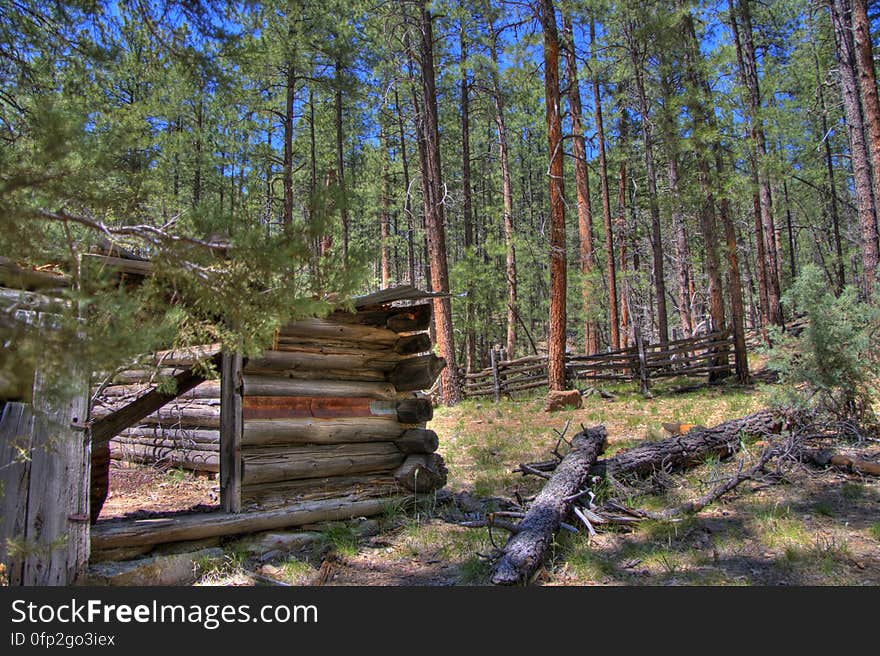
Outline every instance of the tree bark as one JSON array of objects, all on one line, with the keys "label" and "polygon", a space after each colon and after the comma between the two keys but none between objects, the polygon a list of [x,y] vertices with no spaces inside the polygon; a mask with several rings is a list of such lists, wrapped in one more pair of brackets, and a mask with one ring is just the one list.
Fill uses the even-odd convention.
[{"label": "tree bark", "polygon": [[550,390],[564,390],[566,386],[565,362],[566,338],[566,264],[565,205],[563,183],[563,167],[564,149],[562,141],[558,69],[559,65],[559,43],[554,6],[552,0],[541,0],[540,15],[544,39],[544,71],[545,109],[548,133],[550,220],[550,313],[548,343],[548,385]]},{"label": "tree bark", "polygon": [[294,198],[293,191],[293,130],[296,72],[295,65],[289,61],[286,67],[285,106],[283,125],[283,190],[283,223],[286,228],[292,227]]},{"label": "tree bark", "polygon": [[[426,196],[426,234],[431,269],[432,291],[444,293],[449,292],[442,179],[441,174],[437,101],[433,51],[433,37],[432,18],[424,0],[419,2],[420,54],[425,150],[425,161],[429,192]],[[444,403],[449,406],[457,403],[461,395],[457,369],[450,297],[445,295],[434,298],[434,313],[438,350],[448,365],[441,374],[441,389]]]},{"label": "tree bark", "polygon": [[573,154],[575,161],[575,179],[577,199],[580,269],[582,276],[582,297],[584,344],[585,352],[589,354],[598,352],[598,329],[595,319],[595,293],[591,288],[592,274],[595,258],[592,231],[592,209],[589,184],[589,175],[582,121],[582,107],[578,79],[575,45],[571,20],[563,18],[563,40],[573,141]]},{"label": "tree bark", "polygon": [[609,295],[609,319],[610,345],[613,350],[621,347],[620,328],[618,313],[616,270],[613,243],[613,232],[610,202],[610,193],[608,181],[604,126],[601,105],[601,94],[598,73],[598,56],[596,46],[595,20],[591,14],[590,25],[590,33],[593,69],[593,78],[594,106],[598,145],[599,169],[602,197],[602,201],[605,235],[606,262],[607,272],[607,283]]},{"label": "tree bark", "polygon": [[865,288],[869,293],[875,286],[880,255],[875,203],[871,173],[871,168],[865,136],[864,118],[862,112],[860,87],[856,71],[856,58],[854,41],[851,32],[851,14],[848,0],[828,0],[834,34],[840,86],[843,100],[853,172],[859,226],[860,246],[865,279]]},{"label": "tree bark", "polygon": [[[738,0],[738,6],[731,0],[729,0],[731,26],[733,33],[741,79],[745,89],[746,101],[748,105],[752,140],[754,152],[753,165],[758,185],[759,208],[764,248],[764,260],[758,262],[759,269],[763,266],[767,288],[768,310],[767,320],[774,325],[782,325],[782,313],[780,301],[779,258],[774,221],[772,211],[772,196],[767,168],[767,147],[761,115],[761,105],[757,61],[753,37],[749,0]],[[740,28],[737,15],[742,22],[742,30]]]},{"label": "tree bark", "polygon": [[660,344],[666,344],[669,340],[665,280],[660,212],[657,187],[657,175],[655,170],[653,137],[645,88],[642,56],[633,36],[636,27],[630,24],[628,32],[630,43],[630,55],[632,61],[641,118],[641,130],[644,149],[649,206],[651,218],[651,238],[654,284],[657,314],[657,325]]},{"label": "tree bark", "polygon": [[[880,100],[878,96],[877,83],[874,64],[873,45],[871,40],[870,25],[867,13],[867,0],[852,0],[852,19],[856,60],[869,148],[873,170],[875,209],[877,201],[880,197]],[[876,264],[872,283],[876,283]],[[869,293],[874,290],[869,282]],[[874,234],[878,231],[874,223]],[[868,238],[874,240],[873,235]]]},{"label": "tree bark", "polygon": [[498,76],[498,57],[497,34],[494,25],[490,25],[491,52],[492,62],[491,66],[492,92],[495,120],[498,137],[499,161],[501,168],[504,236],[505,240],[507,303],[507,322],[506,344],[508,357],[514,357],[516,344],[517,282],[516,250],[513,217],[513,201],[509,157],[509,151],[502,93]]},{"label": "tree bark", "polygon": [[[466,37],[466,23],[463,17],[460,23],[459,37],[460,53],[459,65],[461,69],[460,90],[461,159],[462,163],[462,208],[464,235],[464,246],[467,256],[471,256],[473,245],[473,226],[470,151],[469,83],[467,67],[468,45]],[[465,308],[466,322],[465,347],[465,369],[469,372],[474,369],[476,356],[476,335],[474,327],[474,286],[469,283],[466,292]],[[460,6],[464,12],[463,2]]]},{"label": "tree bark", "polygon": [[335,91],[335,111],[337,180],[339,195],[339,204],[342,234],[342,246],[341,253],[343,264],[348,262],[349,234],[350,229],[347,203],[344,164],[344,137],[343,130],[342,71],[343,65],[341,59],[337,58],[335,62],[335,77],[334,81]]},{"label": "tree bark", "polygon": [[601,426],[586,430],[574,436],[571,443],[571,449],[555,469],[554,473],[537,497],[505,546],[501,558],[492,569],[491,582],[497,585],[510,585],[529,582],[546,557],[553,543],[554,535],[571,510],[573,496],[580,492],[587,482],[597,458],[605,449],[607,438],[605,428]]}]

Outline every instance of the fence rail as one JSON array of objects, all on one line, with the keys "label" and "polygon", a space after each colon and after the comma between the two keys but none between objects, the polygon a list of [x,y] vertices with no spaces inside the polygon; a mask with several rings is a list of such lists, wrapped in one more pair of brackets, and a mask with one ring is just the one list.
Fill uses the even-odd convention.
[{"label": "fence rail", "polygon": [[[570,383],[578,380],[609,381],[641,381],[645,386],[650,379],[688,375],[699,375],[732,370],[731,358],[733,343],[729,331],[719,331],[695,337],[670,341],[664,344],[642,344],[603,353],[565,355],[566,375]],[[511,360],[503,360],[502,351],[493,351],[490,355],[490,367],[464,376],[466,397],[494,396],[497,400],[500,396],[547,386],[547,355],[527,356]]]}]

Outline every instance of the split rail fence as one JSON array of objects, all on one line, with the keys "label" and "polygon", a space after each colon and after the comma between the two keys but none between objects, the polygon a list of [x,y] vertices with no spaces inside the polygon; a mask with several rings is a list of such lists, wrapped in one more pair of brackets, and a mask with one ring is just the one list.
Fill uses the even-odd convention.
[{"label": "split rail fence", "polygon": [[[603,381],[640,381],[645,385],[656,378],[712,374],[732,371],[733,340],[729,331],[719,331],[695,337],[670,341],[664,344],[649,344],[639,343],[630,347],[597,354],[566,354],[566,374],[569,384],[580,380]],[[470,397],[493,396],[497,401],[501,396],[547,386],[548,360],[546,355],[527,356],[511,360],[505,360],[503,348],[490,352],[490,366],[484,370],[465,375],[465,396]]]}]

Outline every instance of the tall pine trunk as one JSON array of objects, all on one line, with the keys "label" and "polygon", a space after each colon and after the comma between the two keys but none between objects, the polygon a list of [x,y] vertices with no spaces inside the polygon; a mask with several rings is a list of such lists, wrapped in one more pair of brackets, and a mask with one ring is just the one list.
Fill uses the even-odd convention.
[{"label": "tall pine trunk", "polygon": [[559,43],[554,6],[552,0],[542,0],[539,8],[544,40],[544,74],[545,108],[548,136],[550,214],[550,317],[548,341],[548,386],[551,391],[566,389],[565,361],[566,339],[566,275],[565,206],[563,180],[563,148],[560,109],[559,72]]},{"label": "tall pine trunk", "polygon": [[[758,263],[759,272],[763,267],[763,278],[766,283],[768,322],[774,325],[782,325],[780,294],[778,241],[772,213],[772,195],[767,167],[767,149],[763,126],[756,55],[753,38],[749,0],[738,0],[738,8],[733,0],[729,0],[731,26],[733,33],[741,79],[744,87],[749,113],[753,150],[753,165],[758,186],[760,220],[764,246],[764,256]],[[740,29],[739,20],[743,23]]]},{"label": "tall pine trunk", "polygon": [[[466,23],[462,17],[460,25],[460,58],[459,62],[461,71],[460,90],[461,157],[462,163],[462,189],[463,201],[462,206],[464,234],[464,247],[466,252],[470,257],[473,246],[472,194],[471,184],[469,95],[469,84],[467,67],[468,46],[466,38]],[[469,372],[475,368],[476,348],[476,336],[474,328],[474,305],[473,301],[474,291],[473,285],[468,283],[465,305],[466,318],[465,353],[465,369]]]},{"label": "tall pine trunk", "polygon": [[[653,146],[652,122],[649,116],[644,80],[643,62],[634,39],[630,46],[630,53],[632,61],[641,118],[641,133],[644,149],[649,205],[651,220],[651,237],[654,285],[657,313],[657,324],[660,344],[666,344],[669,340],[664,267],[661,224]],[[631,26],[629,32],[631,36],[635,28]]]},{"label": "tall pine trunk", "polygon": [[433,35],[432,18],[423,0],[419,5],[419,50],[421,70],[423,134],[424,142],[424,164],[426,168],[425,221],[427,245],[431,271],[432,290],[444,295],[434,298],[434,319],[437,343],[440,354],[447,362],[441,374],[441,387],[444,404],[451,405],[457,403],[460,397],[460,387],[457,367],[449,290],[442,180],[440,156],[437,100],[433,48]]},{"label": "tall pine trunk", "polygon": [[494,110],[494,116],[498,137],[499,159],[502,177],[503,225],[505,244],[505,265],[507,296],[506,341],[508,356],[512,357],[515,350],[517,330],[517,271],[515,237],[513,218],[513,200],[509,156],[509,149],[505,119],[503,98],[498,77],[498,55],[497,34],[494,25],[490,25],[491,54],[492,62],[490,71],[492,83],[492,95]]},{"label": "tall pine trunk", "polygon": [[849,0],[828,0],[835,40],[835,48],[838,66],[839,80],[843,100],[853,172],[859,227],[860,244],[866,291],[871,292],[876,282],[878,265],[880,261],[880,249],[870,164],[865,136],[860,87],[856,70],[856,59]]},{"label": "tall pine trunk", "polygon": [[[875,209],[880,196],[880,100],[878,96],[876,75],[874,65],[873,52],[866,0],[852,0],[852,19],[856,60],[868,140],[868,144],[873,170]],[[873,283],[876,284],[876,266]]]},{"label": "tall pine trunk", "polygon": [[578,218],[580,272],[582,276],[582,306],[584,318],[583,327],[585,352],[589,354],[598,352],[598,328],[595,321],[595,294],[591,286],[595,258],[592,231],[592,209],[589,184],[589,175],[582,121],[582,107],[578,79],[575,46],[571,21],[563,16],[563,46],[565,61],[571,122]]},{"label": "tall pine trunk", "polygon": [[613,350],[621,347],[617,292],[616,271],[613,242],[613,231],[610,202],[610,193],[608,181],[604,126],[601,104],[601,94],[598,73],[598,57],[596,45],[595,19],[591,16],[590,23],[590,34],[593,70],[592,78],[594,97],[594,106],[598,145],[599,170],[602,196],[602,202],[605,236],[605,241],[607,276],[607,282],[609,297],[609,321],[610,345]]}]

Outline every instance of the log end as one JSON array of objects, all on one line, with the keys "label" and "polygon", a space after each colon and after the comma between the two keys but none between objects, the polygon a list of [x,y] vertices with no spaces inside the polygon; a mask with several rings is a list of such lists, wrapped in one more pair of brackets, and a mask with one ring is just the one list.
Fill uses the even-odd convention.
[{"label": "log end", "polygon": [[427,493],[446,486],[448,472],[443,459],[439,454],[431,453],[429,454],[411,454],[406,459],[394,472],[394,476],[398,483],[408,490],[415,493]]}]

